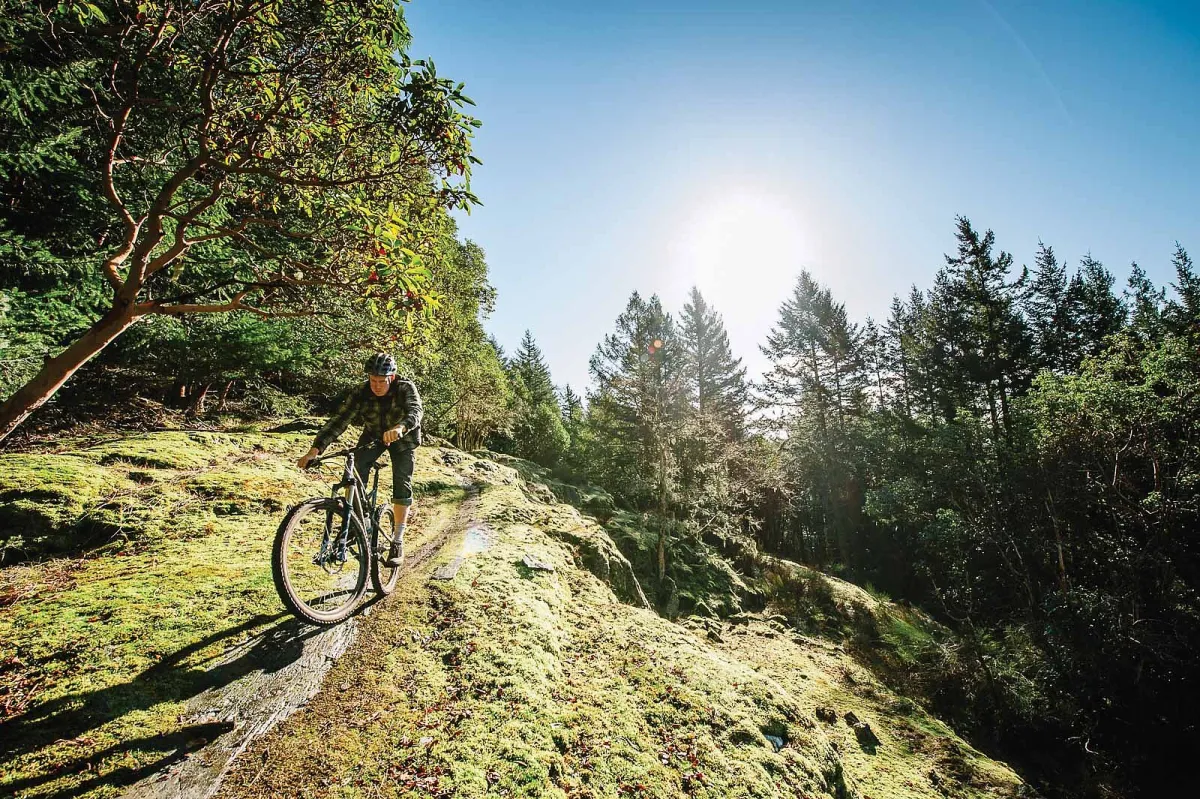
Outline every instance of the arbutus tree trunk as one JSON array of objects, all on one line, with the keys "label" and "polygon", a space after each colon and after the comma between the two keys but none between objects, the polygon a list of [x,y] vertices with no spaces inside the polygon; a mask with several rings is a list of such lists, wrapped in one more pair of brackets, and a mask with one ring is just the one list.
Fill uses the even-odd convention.
[{"label": "arbutus tree trunk", "polygon": [[205,410],[205,401],[212,383],[206,382],[201,384],[199,390],[196,394],[187,412],[187,415],[193,417],[203,414]]},{"label": "arbutus tree trunk", "polygon": [[39,408],[78,370],[135,322],[140,317],[135,313],[132,303],[119,303],[93,324],[87,332],[62,352],[47,361],[35,377],[0,404],[0,441],[4,440],[32,413]]}]

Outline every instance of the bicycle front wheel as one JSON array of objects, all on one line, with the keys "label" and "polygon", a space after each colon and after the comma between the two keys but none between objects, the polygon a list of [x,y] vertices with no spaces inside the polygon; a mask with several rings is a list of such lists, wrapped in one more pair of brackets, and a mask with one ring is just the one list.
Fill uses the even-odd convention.
[{"label": "bicycle front wheel", "polygon": [[350,616],[365,591],[367,582],[369,553],[362,529],[352,523],[346,543],[339,540],[346,513],[344,504],[333,498],[314,498],[295,506],[281,523],[274,543],[272,559],[273,574],[277,590],[285,605],[301,619],[317,625],[332,625]]}]

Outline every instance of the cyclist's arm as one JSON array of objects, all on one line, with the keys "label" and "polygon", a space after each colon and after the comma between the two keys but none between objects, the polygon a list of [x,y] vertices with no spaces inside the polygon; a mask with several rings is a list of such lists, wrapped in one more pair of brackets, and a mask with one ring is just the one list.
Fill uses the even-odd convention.
[{"label": "cyclist's arm", "polygon": [[420,425],[423,417],[423,407],[421,399],[415,383],[408,381],[408,390],[407,394],[409,398],[409,402],[407,403],[406,416],[402,422],[405,432],[413,430]]},{"label": "cyclist's arm", "polygon": [[318,455],[331,443],[342,435],[354,417],[358,407],[356,396],[357,392],[352,390],[346,396],[335,413],[321,429],[314,440],[312,448],[316,450]]}]

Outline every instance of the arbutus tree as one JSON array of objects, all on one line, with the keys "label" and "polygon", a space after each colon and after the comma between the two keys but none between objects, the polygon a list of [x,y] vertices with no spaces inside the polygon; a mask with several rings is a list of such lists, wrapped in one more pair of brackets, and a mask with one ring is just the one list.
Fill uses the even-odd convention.
[{"label": "arbutus tree", "polygon": [[[111,303],[93,324],[0,406],[0,440],[7,436],[83,365],[134,323],[151,315],[244,312],[270,317],[367,310],[394,318],[432,310],[437,304],[423,259],[443,233],[445,209],[477,203],[469,188],[472,131],[480,124],[461,109],[470,102],[459,85],[437,76],[433,63],[408,59],[409,32],[395,0],[168,0],[164,2],[3,2],[5,85],[35,87],[13,95],[0,116],[2,227],[6,236],[55,248],[57,209],[97,235],[92,257],[95,272],[111,294]],[[81,185],[104,201],[78,207]]]}]

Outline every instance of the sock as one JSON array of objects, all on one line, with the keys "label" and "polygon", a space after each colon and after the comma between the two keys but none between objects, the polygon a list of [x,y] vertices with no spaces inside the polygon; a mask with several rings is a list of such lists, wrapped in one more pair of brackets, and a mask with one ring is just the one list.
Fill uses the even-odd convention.
[{"label": "sock", "polygon": [[408,525],[405,523],[396,526],[395,531],[398,537],[402,537],[404,534]]}]

